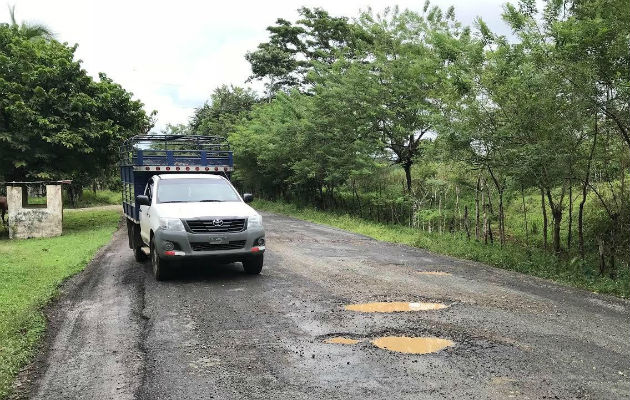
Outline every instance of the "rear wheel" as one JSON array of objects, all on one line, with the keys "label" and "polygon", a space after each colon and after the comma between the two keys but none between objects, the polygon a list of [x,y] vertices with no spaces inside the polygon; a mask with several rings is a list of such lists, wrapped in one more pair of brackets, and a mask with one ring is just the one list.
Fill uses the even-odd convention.
[{"label": "rear wheel", "polygon": [[243,261],[243,267],[246,273],[253,275],[260,274],[263,267],[263,260],[264,258],[262,254],[261,255],[250,257]]},{"label": "rear wheel", "polygon": [[134,257],[137,262],[142,262],[146,261],[148,257],[147,256],[145,252],[143,251],[142,247],[137,247],[133,249],[134,253]]},{"label": "rear wheel", "polygon": [[154,240],[151,240],[150,251],[152,268],[154,276],[157,281],[162,281],[167,280],[170,276],[170,272],[169,263],[160,257],[154,244]]}]

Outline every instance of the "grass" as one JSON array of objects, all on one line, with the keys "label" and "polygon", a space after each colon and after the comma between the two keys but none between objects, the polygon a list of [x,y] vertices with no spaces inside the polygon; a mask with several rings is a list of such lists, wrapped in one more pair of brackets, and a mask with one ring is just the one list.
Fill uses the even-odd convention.
[{"label": "grass", "polygon": [[[117,205],[121,204],[121,193],[119,192],[107,190],[100,190],[95,193],[91,190],[83,190],[83,192],[77,203],[77,208],[83,208],[107,205]],[[46,197],[29,197],[29,204],[36,205],[41,205],[46,204]],[[74,208],[66,192],[64,190],[63,197],[63,202],[64,208],[69,209]]]},{"label": "grass", "polygon": [[336,214],[315,210],[311,208],[300,208],[291,204],[261,200],[256,200],[253,206],[258,209],[282,214],[313,222],[329,225],[384,241],[404,244],[459,258],[481,262],[492,266],[519,272],[551,280],[563,284],[589,290],[595,292],[609,294],[624,298],[630,297],[630,278],[627,268],[622,269],[620,276],[615,280],[597,275],[594,267],[575,260],[564,260],[540,249],[509,243],[503,249],[498,245],[485,245],[474,240],[468,240],[464,235],[431,233],[399,225],[388,225],[365,220],[345,214]]},{"label": "grass", "polygon": [[[122,193],[108,190],[102,190],[95,193],[90,190],[84,190],[82,195],[78,202],[78,207],[81,208],[98,206],[105,205],[120,205],[122,200],[121,194]],[[71,204],[68,198],[64,198],[64,204],[70,206]]]},{"label": "grass", "polygon": [[59,285],[67,278],[81,271],[93,257],[96,251],[110,240],[119,223],[120,213],[116,211],[68,211],[64,213],[63,233],[61,237],[23,240],[0,240],[0,316],[0,398],[7,396],[10,392],[13,381],[20,369],[30,361],[45,331],[46,325],[43,308],[57,293]]}]

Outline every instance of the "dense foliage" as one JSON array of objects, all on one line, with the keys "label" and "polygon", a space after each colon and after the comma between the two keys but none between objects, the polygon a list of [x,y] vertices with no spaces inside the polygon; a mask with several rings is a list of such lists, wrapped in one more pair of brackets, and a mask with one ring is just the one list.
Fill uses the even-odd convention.
[{"label": "dense foliage", "polygon": [[[237,183],[261,196],[343,212],[381,222],[402,224],[422,230],[444,232],[496,246],[518,245],[540,247],[586,274],[629,277],[627,266],[630,254],[630,192],[627,185],[630,162],[630,55],[630,10],[625,0],[547,1],[539,11],[535,0],[524,0],[515,5],[506,3],[503,16],[512,33],[507,37],[494,34],[480,18],[473,29],[460,25],[452,8],[445,11],[428,3],[420,11],[389,9],[379,15],[369,11],[352,20],[332,17],[323,9],[300,9],[300,18],[294,23],[281,18],[269,29],[269,40],[247,55],[253,70],[252,79],[262,79],[269,91],[264,101],[251,101],[232,110],[227,131],[217,127],[200,133],[218,132],[229,137],[237,155]],[[196,112],[194,126],[213,126],[199,120],[220,121],[217,117],[206,117],[213,101]],[[230,93],[247,93],[244,89],[231,88]],[[219,88],[213,97],[226,91]]]},{"label": "dense foliage", "polygon": [[117,160],[119,144],[123,139],[149,130],[152,122],[143,109],[142,102],[132,99],[132,95],[105,75],[101,73],[97,81],[90,77],[74,57],[76,46],[72,47],[46,36],[38,36],[26,25],[0,24],[0,180],[25,180],[74,179],[76,189],[97,179],[105,179]]}]

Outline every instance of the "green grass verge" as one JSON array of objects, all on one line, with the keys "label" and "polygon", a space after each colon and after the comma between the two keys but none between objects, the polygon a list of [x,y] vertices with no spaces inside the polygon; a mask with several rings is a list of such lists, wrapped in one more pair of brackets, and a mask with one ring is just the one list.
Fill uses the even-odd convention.
[{"label": "green grass verge", "polygon": [[623,269],[619,278],[615,280],[597,275],[594,267],[575,260],[563,260],[538,248],[530,248],[516,244],[508,244],[502,248],[498,245],[485,245],[474,240],[469,240],[462,234],[448,234],[430,233],[404,226],[380,224],[348,215],[333,214],[308,208],[300,208],[291,204],[261,200],[256,200],[252,206],[258,209],[282,214],[313,222],[329,225],[384,241],[409,245],[464,259],[482,262],[497,267],[552,280],[556,282],[589,290],[594,292],[610,294],[625,298],[630,297],[630,278],[627,267]]},{"label": "green grass verge", "polygon": [[64,213],[63,236],[51,238],[20,240],[0,239],[0,398],[4,398],[10,392],[13,381],[20,369],[30,361],[46,327],[46,323],[43,311],[44,306],[56,295],[59,285],[66,279],[82,270],[100,247],[110,240],[119,223],[120,213],[116,211],[68,211]]}]

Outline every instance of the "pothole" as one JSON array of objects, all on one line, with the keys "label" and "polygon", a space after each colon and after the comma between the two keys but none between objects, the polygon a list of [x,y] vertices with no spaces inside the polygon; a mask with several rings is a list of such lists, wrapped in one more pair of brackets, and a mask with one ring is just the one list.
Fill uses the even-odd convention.
[{"label": "pothole", "polygon": [[360,340],[343,337],[334,337],[324,340],[324,343],[331,344],[356,344],[360,342]]},{"label": "pothole", "polygon": [[435,353],[448,347],[454,346],[456,344],[451,340],[434,337],[416,337],[394,336],[388,336],[379,338],[373,340],[372,344],[380,348],[395,352],[410,354],[422,354]]},{"label": "pothole", "polygon": [[419,274],[427,275],[440,276],[449,276],[452,274],[447,272],[441,271],[418,271]]},{"label": "pothole", "polygon": [[372,302],[374,303],[354,304],[346,305],[345,309],[350,311],[367,312],[377,312],[381,313],[398,312],[423,311],[438,310],[449,307],[447,305],[440,303],[410,302]]}]

